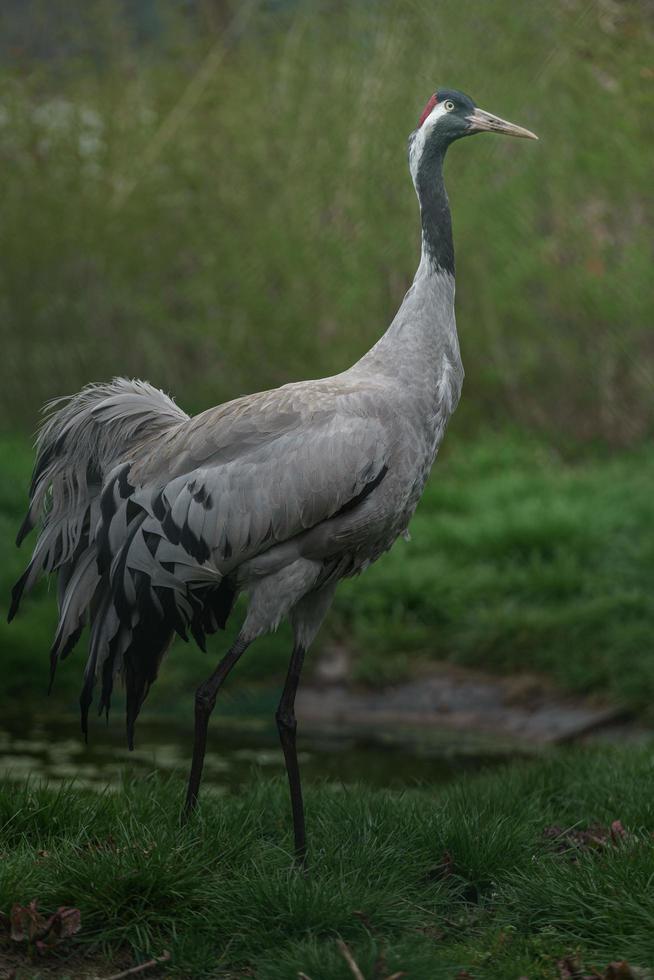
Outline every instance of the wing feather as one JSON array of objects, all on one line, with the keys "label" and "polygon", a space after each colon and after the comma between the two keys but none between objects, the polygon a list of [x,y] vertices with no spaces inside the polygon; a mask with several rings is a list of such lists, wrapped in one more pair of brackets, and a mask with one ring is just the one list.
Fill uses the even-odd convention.
[{"label": "wing feather", "polygon": [[[229,568],[334,516],[376,479],[387,464],[389,452],[387,431],[380,421],[353,417],[334,416],[327,425],[322,419],[312,426],[285,433],[228,461],[200,467],[178,476],[162,487],[145,486],[136,491],[133,500],[150,514],[148,526],[164,539],[166,560],[174,560],[174,554],[182,553],[197,558],[200,566],[208,559],[219,571]],[[165,513],[155,505],[157,500],[165,501]]]}]

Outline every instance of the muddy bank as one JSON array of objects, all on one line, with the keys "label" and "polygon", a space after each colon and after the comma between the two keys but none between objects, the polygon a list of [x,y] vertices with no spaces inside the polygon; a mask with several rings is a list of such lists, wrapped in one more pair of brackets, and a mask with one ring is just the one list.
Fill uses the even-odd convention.
[{"label": "muddy bank", "polygon": [[624,710],[592,699],[576,699],[561,695],[537,677],[526,675],[503,678],[446,664],[438,665],[423,676],[379,690],[370,690],[351,684],[347,676],[347,664],[336,656],[319,663],[314,681],[301,687],[297,699],[297,716],[303,728],[347,731],[388,732],[403,728],[440,730],[484,734],[534,744],[554,744],[563,743],[606,730],[624,734],[632,730]]}]

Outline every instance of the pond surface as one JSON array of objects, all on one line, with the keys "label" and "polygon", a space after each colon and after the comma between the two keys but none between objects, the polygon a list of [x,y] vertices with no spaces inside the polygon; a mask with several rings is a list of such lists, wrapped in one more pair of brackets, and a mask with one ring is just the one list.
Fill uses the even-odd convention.
[{"label": "pond surface", "polygon": [[[115,716],[106,728],[99,720],[92,726],[88,745],[84,744],[77,719],[60,719],[37,723],[14,721],[0,729],[0,775],[11,780],[23,780],[28,776],[56,782],[74,780],[76,784],[100,790],[121,785],[121,780],[144,776],[154,771],[186,777],[192,746],[192,731],[176,722],[138,723],[136,750],[128,752],[121,720]],[[518,754],[515,747],[493,742],[484,737],[446,731],[395,733],[393,739],[378,733],[331,731],[299,733],[298,745],[303,776],[307,781],[326,781],[336,784],[361,783],[376,787],[398,787],[426,783],[445,783],[464,773],[504,763]],[[217,792],[236,790],[251,783],[258,776],[275,776],[285,772],[273,720],[253,719],[247,724],[226,723],[217,719],[211,724],[204,778],[205,785]]]}]

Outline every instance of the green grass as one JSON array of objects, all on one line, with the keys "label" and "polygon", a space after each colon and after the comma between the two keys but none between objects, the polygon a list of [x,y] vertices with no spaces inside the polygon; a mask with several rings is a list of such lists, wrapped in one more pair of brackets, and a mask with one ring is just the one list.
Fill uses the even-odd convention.
[{"label": "green grass", "polygon": [[[81,908],[83,928],[74,946],[85,955],[111,958],[128,949],[138,958],[172,951],[171,975],[196,978],[256,976],[258,980],[288,980],[301,970],[314,980],[344,980],[350,975],[335,942],[340,938],[348,943],[366,978],[372,978],[375,961],[383,949],[387,974],[404,969],[412,980],[454,977],[458,969],[468,969],[476,980],[537,980],[557,977],[555,958],[576,953],[589,970],[623,958],[642,968],[654,965],[654,904],[652,900],[654,808],[652,750],[560,753],[543,761],[518,765],[438,791],[428,787],[399,793],[328,787],[310,789],[307,802],[312,869],[306,878],[291,868],[289,813],[285,786],[264,782],[243,795],[204,799],[197,819],[181,830],[177,819],[182,785],[154,778],[101,797],[67,788],[56,791],[33,785],[0,793],[0,910],[36,898],[45,912],[63,904]],[[566,851],[542,834],[547,826],[578,829],[607,824],[619,818],[628,834],[622,841]]]},{"label": "green grass", "polygon": [[[439,659],[504,673],[539,673],[563,689],[580,694],[594,692],[651,717],[654,700],[654,589],[654,540],[651,532],[653,515],[654,451],[648,448],[611,458],[596,457],[570,464],[537,444],[492,436],[470,443],[449,435],[447,452],[438,463],[411,527],[412,542],[401,542],[360,578],[343,583],[318,643],[343,643],[353,652],[354,678],[377,686],[410,674],[416,665]],[[73,707],[81,680],[83,645],[60,667],[53,699],[46,703],[47,655],[55,621],[55,594],[44,583],[10,626],[0,621],[4,676],[2,700],[6,709],[19,704],[21,712]],[[13,538],[23,514],[31,454],[25,441],[0,441],[0,590],[4,601],[28,554],[13,547]],[[230,636],[213,637],[208,655],[179,641],[168,656],[146,711],[169,711],[174,705],[189,713],[193,688],[208,674]],[[286,628],[258,642],[240,664],[231,684],[282,679],[291,643]],[[240,618],[238,609],[230,628],[235,631]]]},{"label": "green grass", "polygon": [[[173,391],[191,411],[236,394],[342,370],[365,351],[388,325],[416,269],[419,235],[416,201],[406,167],[406,138],[435,85],[451,85],[469,92],[481,105],[540,133],[539,145],[485,136],[453,146],[446,165],[458,253],[457,305],[467,382],[457,422],[470,428],[507,418],[561,441],[602,439],[616,445],[636,443],[653,430],[653,303],[648,209],[651,180],[651,21],[641,0],[610,6],[578,0],[556,4],[397,0],[339,5],[262,3],[190,105],[180,99],[222,37],[222,18],[210,21],[211,4],[192,4],[183,23],[174,23],[171,3],[152,4],[154,21],[171,21],[156,41],[137,48],[123,4],[77,0],[79,16],[71,15],[71,0],[56,0],[63,12],[30,19],[30,29],[8,49],[0,77],[0,150],[4,163],[0,200],[0,342],[5,370],[0,391],[0,414],[5,424],[30,429],[42,401],[116,374],[135,374]],[[134,191],[118,206],[115,194],[133,185]]]}]

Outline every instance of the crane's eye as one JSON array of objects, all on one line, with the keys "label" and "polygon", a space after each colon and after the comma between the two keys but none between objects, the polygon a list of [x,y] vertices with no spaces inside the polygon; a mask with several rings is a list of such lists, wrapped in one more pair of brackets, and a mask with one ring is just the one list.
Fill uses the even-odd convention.
[{"label": "crane's eye", "polygon": [[453,111],[455,107],[454,103],[450,100],[446,100],[444,104],[444,107],[447,112],[449,112]]}]

